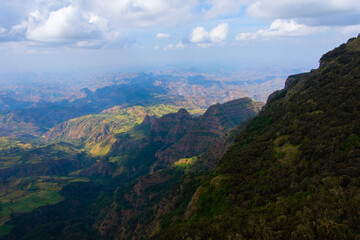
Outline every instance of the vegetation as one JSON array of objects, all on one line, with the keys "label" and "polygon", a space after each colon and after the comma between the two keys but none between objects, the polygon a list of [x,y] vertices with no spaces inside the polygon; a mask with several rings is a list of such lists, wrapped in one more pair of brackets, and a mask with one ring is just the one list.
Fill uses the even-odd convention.
[{"label": "vegetation", "polygon": [[40,207],[60,202],[62,198],[59,193],[64,186],[72,182],[85,182],[90,181],[85,178],[71,177],[43,176],[41,177],[11,178],[7,181],[0,184],[2,190],[0,193],[0,225],[1,233],[6,230],[10,229],[11,225],[5,225],[6,222],[10,220],[10,215],[22,213],[30,212]]},{"label": "vegetation", "polygon": [[198,157],[193,157],[191,158],[185,158],[181,159],[174,163],[175,166],[180,168],[185,169],[190,168],[192,164],[193,165],[196,162],[197,158]]},{"label": "vegetation", "polygon": [[12,138],[1,138],[0,165],[0,234],[4,234],[10,232],[13,225],[8,223],[13,215],[22,213],[31,212],[39,207],[59,203],[62,199],[59,193],[64,186],[73,182],[86,182],[88,179],[75,175],[69,176],[66,175],[82,167],[87,167],[95,161],[88,157],[86,153],[69,144],[61,143],[48,145],[40,147]]},{"label": "vegetation", "polygon": [[3,154],[6,150],[8,152],[13,151],[16,149],[29,149],[33,147],[31,143],[24,142],[18,139],[9,137],[0,137],[0,150]]},{"label": "vegetation", "polygon": [[[155,97],[150,95],[148,89],[120,87],[102,89],[94,93],[89,92],[86,101],[99,101],[96,106],[100,109],[110,104],[106,101],[109,92],[119,92],[128,97],[135,91],[139,94],[131,99],[129,106],[114,107],[97,114],[88,115],[68,121],[54,128],[44,136],[50,139],[72,141],[92,151],[92,156],[68,143],[57,143],[39,147],[16,138],[0,138],[1,185],[0,222],[0,237],[4,239],[228,239],[360,239],[360,162],[360,106],[360,38],[356,38],[324,55],[317,70],[289,77],[283,90],[272,93],[260,114],[244,123],[243,121],[256,114],[262,105],[245,98],[212,106],[201,116],[193,119],[185,109],[169,114],[164,113],[180,109],[178,104],[163,105],[160,93]],[[144,99],[144,107],[134,104],[140,99]],[[199,111],[200,107],[194,107],[194,112]],[[159,117],[157,121],[148,115]]]},{"label": "vegetation", "polygon": [[[360,133],[359,123],[360,115],[359,100],[360,94],[360,38],[356,38],[323,56],[319,69],[306,74],[291,76],[287,81],[285,89],[272,95],[262,112],[248,124],[245,130],[238,135],[234,144],[222,158],[214,175],[202,184],[200,193],[193,197],[192,203],[199,199],[197,208],[187,221],[179,220],[168,229],[164,229],[157,237],[163,239],[235,239],[356,239],[360,237],[360,197],[359,179]],[[216,181],[220,176],[222,181]]]},{"label": "vegetation", "polygon": [[[9,186],[7,194],[12,195],[11,191],[17,189],[19,196],[15,200],[22,204],[35,191],[48,194],[52,193],[61,195],[57,203],[54,198],[45,198],[39,202],[38,206],[31,204],[24,205],[29,213],[13,212],[10,218],[8,213],[4,228],[8,231],[5,236],[11,239],[30,239],[37,234],[44,237],[51,235],[69,237],[75,232],[87,238],[89,233],[94,231],[93,226],[103,236],[110,238],[127,238],[133,235],[140,236],[152,235],[163,226],[172,224],[161,219],[170,219],[175,215],[167,210],[163,211],[163,203],[173,210],[185,211],[193,193],[199,185],[203,176],[193,173],[198,170],[192,167],[198,164],[197,157],[183,158],[174,158],[174,162],[164,162],[158,154],[172,145],[177,144],[175,149],[190,146],[186,153],[195,156],[205,150],[219,136],[224,135],[239,122],[256,114],[261,105],[246,98],[215,106],[208,110],[204,116],[193,118],[184,108],[175,113],[167,114],[157,119],[149,116],[151,110],[155,114],[161,114],[172,109],[164,105],[146,108],[142,107],[117,108],[109,109],[101,114],[105,116],[116,117],[122,121],[127,121],[139,119],[145,119],[141,124],[136,124],[129,130],[123,132],[111,130],[112,134],[99,142],[99,151],[105,156],[92,165],[91,159],[81,150],[74,148],[72,144],[59,143],[23,151],[14,155],[17,159],[13,166],[23,167],[50,161],[61,161],[65,159],[83,164],[74,166],[61,173],[57,172],[56,176],[64,176],[63,184],[54,185],[57,180],[48,180],[43,182],[45,189],[40,189],[36,180],[27,180],[34,183]],[[74,182],[78,184],[76,188],[89,184],[97,187],[92,199],[82,200],[85,205],[82,211],[68,212],[67,218],[55,219],[49,216],[55,212],[63,216],[60,212],[64,206],[73,207],[72,199],[80,198],[83,192],[73,192],[69,195],[64,195],[64,189],[72,188]],[[182,138],[190,131],[194,132],[190,136],[195,143],[206,139],[206,144],[200,148],[194,148],[190,145],[183,144]],[[74,229],[69,230],[66,226],[74,221],[84,224],[81,234]],[[38,165],[32,172],[28,179],[32,179],[37,175]],[[53,226],[57,226],[61,229],[59,233],[54,234]],[[180,193],[181,197],[171,201],[171,197]],[[22,176],[18,176],[12,181],[19,181]],[[146,228],[134,228],[134,226],[149,226]],[[53,221],[50,227],[45,224],[49,221]],[[79,178],[79,176],[87,176],[90,178]],[[91,133],[97,133],[95,127]],[[51,171],[47,171],[44,175],[49,175]],[[85,118],[93,119],[93,115]],[[28,219],[36,219],[31,223]],[[19,230],[20,225],[25,229]],[[116,215],[116,222],[112,217]],[[11,231],[8,226],[13,226]],[[141,113],[145,116],[140,118]],[[49,229],[44,230],[45,226]]]},{"label": "vegetation", "polygon": [[[181,106],[166,104],[155,104],[157,105],[143,106],[134,106],[130,107],[118,106],[105,110],[99,114],[88,115],[73,119],[56,126],[44,135],[49,141],[60,141],[69,142],[83,147],[89,151],[95,156],[105,156],[110,150],[116,139],[116,134],[129,132],[134,126],[140,124],[146,115],[150,116],[159,117],[172,112],[176,112],[183,107]],[[190,113],[197,114],[202,113],[204,110],[200,108],[196,107],[191,109]]]},{"label": "vegetation", "polygon": [[12,176],[24,176],[29,175],[25,172],[18,171],[21,169],[23,170],[28,169],[34,171],[28,174],[36,174],[36,171],[32,170],[32,166],[37,166],[40,172],[40,168],[45,171],[51,168],[51,162],[58,161],[58,165],[62,162],[70,162],[76,165],[82,164],[85,165],[91,164],[93,160],[89,158],[85,152],[74,147],[73,145],[65,143],[54,143],[56,144],[51,144],[40,147],[30,147],[30,145],[26,144],[24,149],[19,149],[18,147],[7,150],[0,151],[0,179],[5,179],[12,174]]}]

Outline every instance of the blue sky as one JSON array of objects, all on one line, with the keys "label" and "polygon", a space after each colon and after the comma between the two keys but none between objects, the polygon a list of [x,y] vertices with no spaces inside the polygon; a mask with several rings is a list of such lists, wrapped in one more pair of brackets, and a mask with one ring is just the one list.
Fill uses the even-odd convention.
[{"label": "blue sky", "polygon": [[358,35],[360,31],[360,5],[359,0],[234,0],[0,0],[0,72],[55,71],[67,71],[80,68],[129,69],[137,69],[178,65],[219,65],[239,67],[256,66],[315,68],[321,55],[350,38]]}]

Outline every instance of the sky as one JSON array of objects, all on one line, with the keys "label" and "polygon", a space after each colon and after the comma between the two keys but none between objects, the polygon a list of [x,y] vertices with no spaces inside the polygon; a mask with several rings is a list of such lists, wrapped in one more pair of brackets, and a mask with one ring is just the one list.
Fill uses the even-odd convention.
[{"label": "sky", "polygon": [[228,66],[245,68],[266,66],[288,68],[316,68],[321,55],[360,33],[360,0],[198,0],[0,0],[0,73],[15,72],[38,72],[69,71],[77,69],[145,69],[172,66]]}]

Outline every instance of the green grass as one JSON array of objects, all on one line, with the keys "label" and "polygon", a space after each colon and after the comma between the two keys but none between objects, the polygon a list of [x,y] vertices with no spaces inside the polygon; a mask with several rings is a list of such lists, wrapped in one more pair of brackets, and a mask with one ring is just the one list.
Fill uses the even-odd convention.
[{"label": "green grass", "polygon": [[24,149],[28,149],[33,147],[32,146],[30,143],[24,143],[19,140],[15,138],[9,137],[0,137],[0,151],[3,150],[7,150],[16,147]]},{"label": "green grass", "polygon": [[54,190],[50,191],[42,191],[44,190],[37,192],[28,194],[25,196],[15,200],[14,201],[12,200],[8,202],[0,204],[1,208],[1,212],[0,225],[4,224],[5,221],[10,219],[9,218],[12,213],[30,212],[36,209],[36,208],[50,204],[55,204],[59,202],[60,200],[60,196],[58,192],[59,191]]},{"label": "green grass", "polygon": [[50,204],[55,204],[60,201],[60,196],[58,192],[53,190],[49,191],[42,191],[35,193],[23,198],[20,200],[12,204],[9,204],[9,207],[12,211],[17,212],[29,212],[41,206],[47,205]]},{"label": "green grass", "polygon": [[[70,183],[79,182],[89,182],[89,179],[84,177],[57,177],[44,176],[40,177],[36,177],[20,178],[13,181],[12,186],[8,191],[0,193],[0,227],[10,220],[11,213],[17,213],[30,212],[39,207],[48,205],[55,204],[61,201],[61,197],[59,193],[62,187]],[[0,229],[0,235],[8,228],[3,227],[5,230]]]},{"label": "green grass", "polygon": [[72,183],[75,182],[87,182],[91,181],[87,178],[83,177],[79,178],[76,178],[72,180],[68,181]]},{"label": "green grass", "polygon": [[78,160],[78,158],[84,151],[74,148],[72,145],[64,143],[57,143],[55,144],[51,144],[40,147],[35,147],[28,149],[1,150],[0,151],[0,169],[8,168],[26,164],[32,164],[41,163],[45,161],[52,160],[59,160],[63,159],[74,160]]},{"label": "green grass", "polygon": [[191,168],[194,163],[195,165],[196,159],[197,161],[197,156],[189,158],[183,158],[174,163],[174,166],[185,171],[186,172],[188,172]]}]

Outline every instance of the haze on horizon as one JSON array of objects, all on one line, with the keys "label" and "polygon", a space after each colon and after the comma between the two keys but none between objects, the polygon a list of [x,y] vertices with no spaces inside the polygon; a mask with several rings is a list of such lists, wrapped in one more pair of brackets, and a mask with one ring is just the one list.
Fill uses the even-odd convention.
[{"label": "haze on horizon", "polygon": [[307,69],[316,68],[321,55],[350,38],[358,35],[360,31],[360,5],[358,0],[280,0],[276,1],[264,0],[251,1],[245,0],[105,0],[1,0],[0,8],[0,73],[13,72],[46,72],[93,68],[106,69],[145,69],[170,66],[199,66],[260,67],[264,66]]}]

